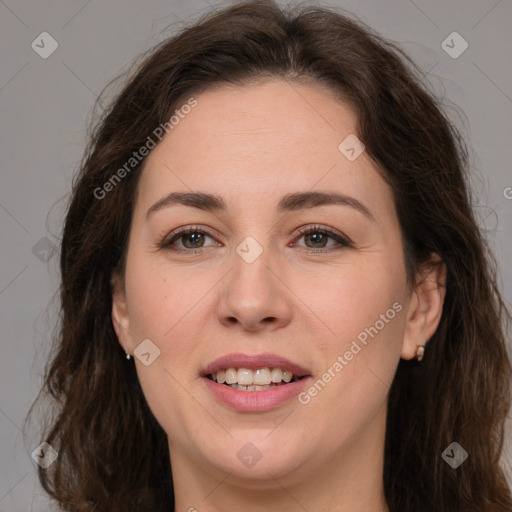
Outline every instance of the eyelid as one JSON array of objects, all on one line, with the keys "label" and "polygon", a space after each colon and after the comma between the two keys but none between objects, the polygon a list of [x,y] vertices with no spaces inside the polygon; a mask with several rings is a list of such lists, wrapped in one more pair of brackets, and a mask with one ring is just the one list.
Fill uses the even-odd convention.
[{"label": "eyelid", "polygon": [[[346,247],[354,248],[354,244],[351,239],[347,236],[330,227],[316,224],[310,224],[297,228],[296,233],[300,236],[295,236],[294,241],[311,232],[321,232],[326,234],[338,243],[338,246],[334,246],[321,248],[311,248],[300,246],[304,251],[314,253],[329,252]],[[174,230],[163,238],[163,240],[157,245],[161,249],[169,249],[172,243],[176,242],[183,235],[193,233],[200,233],[215,239],[216,236],[202,226],[194,225],[181,227]],[[208,246],[195,249],[170,249],[176,252],[187,253],[196,253],[207,249],[212,246]]]},{"label": "eyelid", "polygon": [[[317,224],[310,225],[312,224],[297,228],[297,232],[302,236],[311,232],[323,232],[327,234],[336,241],[342,246],[353,248],[355,247],[355,245],[350,238],[346,235],[330,227]],[[318,248],[320,249],[304,248],[316,252],[320,251],[327,248]],[[336,249],[336,246],[329,249],[332,250]]]},{"label": "eyelid", "polygon": [[[170,245],[172,241],[178,240],[181,235],[198,232],[204,234],[213,238],[216,236],[207,230],[204,226],[196,225],[190,225],[177,228],[163,238],[157,245],[161,248],[165,248]],[[190,252],[194,249],[190,249],[186,252]]]}]

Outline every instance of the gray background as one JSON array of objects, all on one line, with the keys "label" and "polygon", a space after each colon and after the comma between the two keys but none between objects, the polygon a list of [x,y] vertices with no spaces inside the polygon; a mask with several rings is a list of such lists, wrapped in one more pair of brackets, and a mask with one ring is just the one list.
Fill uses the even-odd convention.
[{"label": "gray background", "polygon": [[[135,57],[181,27],[182,20],[190,20],[214,7],[231,3],[211,0],[123,1],[76,0],[70,1],[0,0],[1,71],[0,76],[1,161],[0,220],[1,245],[0,286],[1,351],[0,364],[0,511],[48,510],[48,503],[37,482],[35,467],[30,455],[38,443],[37,423],[23,427],[23,419],[39,388],[56,317],[56,293],[59,283],[57,251],[51,249],[58,241],[72,178],[82,155],[86,138],[86,122],[90,117],[95,99],[110,80],[127,70]],[[320,4],[346,8],[363,19],[385,36],[398,42],[424,69],[431,87],[449,103],[457,105],[466,114],[466,120],[450,110],[472,148],[473,183],[477,215],[501,266],[500,284],[508,305],[512,302],[512,274],[507,262],[512,261],[512,176],[511,170],[512,76],[510,63],[512,4],[509,0],[442,0],[339,1]],[[45,30],[58,42],[58,49],[46,59],[41,58],[30,45]],[[469,43],[468,49],[457,58],[451,58],[440,45],[455,30]],[[511,449],[508,441],[506,460],[510,472]],[[449,43],[459,50],[459,42]]]}]

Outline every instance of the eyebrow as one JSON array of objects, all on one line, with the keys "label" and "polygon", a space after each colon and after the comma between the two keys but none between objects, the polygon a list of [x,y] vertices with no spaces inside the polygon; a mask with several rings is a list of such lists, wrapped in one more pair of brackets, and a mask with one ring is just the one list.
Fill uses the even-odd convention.
[{"label": "eyebrow", "polygon": [[[337,193],[319,192],[298,192],[285,195],[282,197],[277,206],[277,212],[287,212],[313,208],[328,205],[337,205],[348,206],[358,211],[363,214],[371,220],[375,222],[375,218],[368,208],[358,200],[352,197]],[[208,193],[196,192],[172,192],[159,200],[150,207],[146,213],[146,219],[153,213],[164,208],[175,205],[180,205],[197,208],[201,210],[214,212],[228,209],[226,203],[222,197]]]}]

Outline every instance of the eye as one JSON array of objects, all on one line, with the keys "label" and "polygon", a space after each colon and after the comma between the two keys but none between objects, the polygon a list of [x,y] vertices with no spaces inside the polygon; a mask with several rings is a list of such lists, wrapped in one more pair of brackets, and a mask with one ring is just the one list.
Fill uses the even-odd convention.
[{"label": "eye", "polygon": [[[345,247],[353,247],[352,242],[346,237],[326,227],[316,226],[315,225],[297,229],[301,236],[295,240],[305,239],[306,246],[297,245],[311,250],[305,252],[318,253],[325,253]],[[204,244],[207,237],[213,240],[213,236],[198,226],[180,228],[174,231],[159,244],[159,248],[172,250],[176,252],[195,254],[208,247]],[[335,244],[327,245],[329,240],[334,241]],[[213,245],[220,246],[215,240]]]},{"label": "eye", "polygon": [[[161,248],[168,248],[180,252],[201,252],[192,250],[197,249],[204,249],[204,245],[205,237],[214,238],[199,227],[194,226],[186,228],[180,228],[171,233],[169,237],[164,240],[160,245]],[[181,242],[182,247],[173,247],[177,242]]]},{"label": "eye", "polygon": [[[298,230],[301,235],[300,239],[304,238],[306,244],[306,248],[314,250],[307,252],[329,252],[334,249],[335,250],[341,247],[353,247],[353,245],[348,238],[326,227],[316,226],[308,226],[310,227],[305,227]],[[327,245],[329,239],[336,242],[334,245],[328,246]],[[321,251],[321,249],[329,248],[327,250]]]}]

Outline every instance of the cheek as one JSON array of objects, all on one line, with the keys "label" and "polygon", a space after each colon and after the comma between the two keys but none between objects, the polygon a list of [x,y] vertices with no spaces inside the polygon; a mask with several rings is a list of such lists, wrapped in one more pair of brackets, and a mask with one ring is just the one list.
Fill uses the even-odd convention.
[{"label": "cheek", "polygon": [[192,276],[188,279],[186,273],[178,269],[171,271],[163,258],[159,258],[139,252],[134,254],[128,259],[126,277],[126,289],[129,302],[130,324],[133,337],[153,337],[162,343],[168,337],[173,335],[189,314],[193,314],[193,309],[199,298],[205,291],[204,278],[201,284],[201,280]]},{"label": "cheek", "polygon": [[[342,394],[351,404],[346,404],[357,409],[358,405],[373,401],[372,397],[378,402],[384,399],[393,378],[400,355],[405,324],[405,311],[404,278],[402,273],[391,267],[374,265],[366,268],[361,273],[353,272],[350,278],[344,280],[342,293],[338,291],[335,299],[339,305],[335,319],[335,331],[339,334],[338,341],[330,352],[330,361],[339,361],[343,368],[340,372],[342,378],[338,380],[339,393],[345,388]],[[342,356],[341,363],[338,356]]]},{"label": "cheek", "polygon": [[404,309],[405,272],[399,266],[388,263],[386,258],[371,255],[360,262],[352,262],[343,266],[331,267],[329,270],[303,276],[294,283],[294,290],[304,303],[307,309],[317,315],[316,325],[328,334],[320,342],[324,349],[342,349],[346,344],[377,323],[377,328],[382,335],[386,332],[399,341],[397,334],[401,331],[403,324],[398,311]]},{"label": "cheek", "polygon": [[317,333],[316,347],[321,355],[319,370],[311,386],[302,397],[302,403],[308,403],[317,418],[328,418],[328,420],[318,420],[325,438],[336,440],[339,435],[339,425],[343,425],[347,441],[356,437],[361,430],[372,422],[384,405],[399,361],[405,322],[405,307],[400,275],[383,272],[357,272],[353,266],[349,275],[332,280],[324,296],[316,301],[317,311],[323,310],[323,319],[335,335],[323,328],[324,337]]},{"label": "cheek", "polygon": [[180,419],[184,417],[189,406],[189,397],[181,383],[191,379],[195,367],[190,364],[197,349],[198,336],[194,333],[201,331],[197,317],[198,301],[209,288],[200,277],[187,276],[185,272],[171,271],[169,266],[164,266],[160,260],[141,253],[131,255],[127,262],[126,289],[129,300],[130,328],[134,348],[144,339],[149,339],[158,347],[159,355],[148,367],[136,360],[137,373],[143,393],[150,408],[160,424],[169,432],[180,432]]},{"label": "cheek", "polygon": [[369,264],[348,266],[331,273],[330,278],[325,280],[322,293],[316,293],[312,308],[322,319],[324,325],[316,336],[316,347],[321,354],[320,374],[303,399],[316,400],[316,407],[338,416],[340,422],[346,422],[346,411],[351,411],[353,424],[361,424],[371,420],[384,403],[399,361],[405,324],[405,275],[400,266],[387,263],[387,257]]},{"label": "cheek", "polygon": [[203,340],[205,331],[205,322],[211,319],[212,311],[208,309],[211,299],[211,295],[220,276],[212,270],[197,271],[191,268],[171,266],[164,258],[153,258],[140,252],[127,261],[126,290],[129,301],[130,327],[132,341],[134,349],[143,339],[149,339],[158,347],[160,354],[155,364],[168,373],[154,377],[155,383],[151,381],[156,372],[146,372],[141,365],[139,375],[142,385],[155,387],[155,391],[165,385],[179,392],[179,386],[171,376],[176,376],[179,380],[196,378],[197,369],[193,363],[197,357],[197,350]]}]

